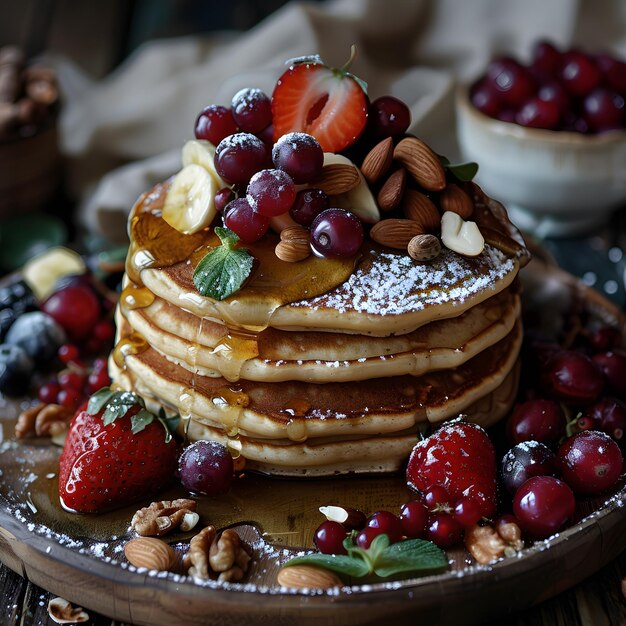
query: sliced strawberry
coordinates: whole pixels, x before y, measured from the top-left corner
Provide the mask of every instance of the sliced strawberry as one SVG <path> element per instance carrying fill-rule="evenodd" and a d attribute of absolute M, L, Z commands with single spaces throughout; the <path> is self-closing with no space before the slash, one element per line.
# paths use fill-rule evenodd
<path fill-rule="evenodd" d="M 292 65 L 278 80 L 272 96 L 272 109 L 275 141 L 283 135 L 290 132 L 304 132 L 314 136 L 325 152 L 338 152 L 351 145 L 359 136 L 366 125 L 368 108 L 367 99 L 363 89 L 355 77 L 343 70 L 333 69 L 319 62 L 302 62 Z"/>
<path fill-rule="evenodd" d="M 179 447 L 176 441 L 170 437 L 161 420 L 147 411 L 139 397 L 129 392 L 113 392 L 102 390 L 91 398 L 109 396 L 108 401 L 94 412 L 92 403 L 84 410 L 78 412 L 71 423 L 60 459 L 59 476 L 59 494 L 62 506 L 72 512 L 91 513 L 116 508 L 153 494 L 164 488 L 174 476 L 179 454 Z"/>
<path fill-rule="evenodd" d="M 407 468 L 407 485 L 416 491 L 423 492 L 436 485 L 444 488 L 450 497 L 452 506 L 462 497 L 468 497 L 481 503 L 484 517 L 492 517 L 496 509 L 496 460 L 494 448 L 487 434 L 480 426 L 470 423 L 455 421 L 441 428 L 428 438 L 416 444 L 411 454 Z"/>

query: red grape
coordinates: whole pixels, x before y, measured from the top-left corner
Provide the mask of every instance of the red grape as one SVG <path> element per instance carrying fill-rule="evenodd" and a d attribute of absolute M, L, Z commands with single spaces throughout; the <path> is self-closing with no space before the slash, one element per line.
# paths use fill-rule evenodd
<path fill-rule="evenodd" d="M 315 137 L 302 132 L 293 132 L 281 136 L 275 144 L 272 151 L 272 161 L 277 168 L 287 172 L 296 184 L 300 184 L 312 181 L 321 174 L 324 160 L 322 148 Z"/>
<path fill-rule="evenodd" d="M 510 58 L 502 58 L 492 62 L 488 67 L 487 74 L 488 83 L 499 95 L 503 102 L 511 107 L 516 108 L 520 107 L 527 99 L 533 95 L 535 88 L 534 80 L 528 70 L 516 61 Z"/>
<path fill-rule="evenodd" d="M 213 496 L 225 493 L 230 489 L 233 477 L 234 468 L 232 456 L 226 447 L 215 441 L 200 440 L 193 443 L 184 449 L 179 460 L 179 473 L 181 482 L 184 488 L 193 493 Z"/>
<path fill-rule="evenodd" d="M 562 56 L 555 46 L 549 42 L 544 40 L 540 40 L 533 45 L 532 62 L 532 66 L 535 68 L 548 75 L 555 76 L 561 68 L 562 60 Z"/>
<path fill-rule="evenodd" d="M 612 351 L 600 353 L 593 356 L 593 361 L 600 369 L 606 378 L 609 391 L 622 399 L 626 399 L 626 356 L 622 352 Z"/>
<path fill-rule="evenodd" d="M 204 108 L 197 118 L 195 125 L 195 138 L 209 141 L 217 146 L 224 138 L 238 132 L 238 128 L 230 110 L 226 107 L 212 104 Z"/>
<path fill-rule="evenodd" d="M 584 117 L 591 131 L 600 132 L 619 128 L 623 125 L 625 116 L 625 102 L 623 97 L 619 94 L 603 87 L 598 87 L 586 96 L 583 102 Z"/>
<path fill-rule="evenodd" d="M 268 154 L 265 144 L 254 135 L 247 133 L 237 133 L 224 138 L 217 146 L 214 159 L 216 171 L 226 181 L 232 184 L 246 184 L 254 174 L 266 165 Z"/>
<path fill-rule="evenodd" d="M 411 120 L 410 110 L 406 104 L 400 100 L 392 96 L 387 95 L 378 98 L 370 104 L 368 118 L 368 126 L 376 138 L 379 139 L 401 135 L 406 132 L 410 124 Z"/>
<path fill-rule="evenodd" d="M 603 392 L 604 382 L 601 372 L 591 359 L 582 353 L 564 350 L 557 353 L 549 359 L 545 366 L 544 377 L 544 386 L 557 397 L 567 400 L 584 402 L 594 400 Z"/>
<path fill-rule="evenodd" d="M 244 243 L 252 243 L 260 239 L 267 231 L 269 227 L 269 218 L 254 211 L 246 198 L 238 198 L 229 203 L 225 209 L 224 214 L 224 222 L 225 226 L 235 232 Z"/>
<path fill-rule="evenodd" d="M 501 111 L 502 103 L 500 97 L 492 85 L 483 80 L 473 86 L 470 95 L 470 99 L 473 105 L 484 114 L 496 118 Z"/>
<path fill-rule="evenodd" d="M 404 533 L 401 521 L 396 515 L 387 511 L 377 511 L 370 516 L 366 523 L 366 528 L 372 528 L 378 530 L 378 534 L 385 534 L 389 537 L 390 543 L 395 543 L 401 540 Z"/>
<path fill-rule="evenodd" d="M 274 217 L 288 212 L 293 204 L 296 195 L 295 186 L 292 179 L 286 172 L 276 169 L 266 169 L 256 173 L 251 179 L 247 188 L 247 198 L 248 202 L 255 212 L 268 217 Z"/>
<path fill-rule="evenodd" d="M 534 97 L 527 101 L 518 112 L 515 119 L 519 125 L 532 128 L 538 128 L 552 130 L 556 128 L 559 122 L 560 116 L 560 111 L 558 106 L 555 102 L 542 100 L 537 97 Z"/>
<path fill-rule="evenodd" d="M 258 133 L 267 127 L 272 122 L 271 102 L 268 96 L 259 89 L 253 88 L 245 88 L 236 93 L 231 102 L 232 117 L 241 130 L 250 133 Z"/>
<path fill-rule="evenodd" d="M 219 213 L 223 213 L 225 208 L 231 201 L 235 199 L 235 195 L 233 191 L 228 187 L 224 187 L 217 191 L 214 198 L 214 201 L 216 209 Z"/>
<path fill-rule="evenodd" d="M 534 476 L 554 476 L 556 472 L 556 461 L 554 453 L 546 446 L 539 442 L 530 440 L 517 444 L 506 453 L 502 460 L 502 477 L 505 488 L 513 494 L 530 478 Z"/>
<path fill-rule="evenodd" d="M 516 405 L 506 424 L 508 439 L 515 444 L 526 441 L 533 440 L 548 444 L 556 442 L 565 434 L 566 418 L 559 404 L 555 401 L 544 399 L 533 399 L 526 402 Z"/>
<path fill-rule="evenodd" d="M 347 536 L 347 531 L 345 527 L 338 522 L 332 521 L 324 521 L 316 530 L 314 536 L 314 542 L 317 548 L 321 553 L 328 554 L 346 554 L 347 552 L 342 543 Z"/>
<path fill-rule="evenodd" d="M 432 515 L 429 520 L 427 530 L 427 538 L 441 548 L 448 548 L 460 543 L 462 538 L 463 528 L 455 518 L 450 514 L 443 512 L 439 512 Z"/>
<path fill-rule="evenodd" d="M 66 287 L 52 294 L 42 305 L 42 310 L 55 320 L 66 332 L 72 341 L 79 341 L 87 337 L 92 331 L 100 316 L 100 304 L 97 297 L 91 289 L 80 285 Z"/>
<path fill-rule="evenodd" d="M 329 197 L 323 190 L 315 188 L 301 190 L 297 193 L 293 204 L 289 212 L 293 220 L 299 224 L 308 227 L 319 213 L 329 208 Z"/>
<path fill-rule="evenodd" d="M 333 258 L 350 257 L 357 253 L 363 241 L 364 235 L 362 226 L 358 217 L 352 213 L 343 209 L 331 208 L 319 213 L 311 225 L 311 247 L 316 256 Z"/>
<path fill-rule="evenodd" d="M 411 538 L 424 538 L 426 531 L 426 525 L 428 521 L 428 510 L 422 502 L 416 500 L 412 500 L 404 504 L 400 510 L 400 519 L 405 536 Z"/>
<path fill-rule="evenodd" d="M 626 429 L 626 406 L 620 401 L 610 398 L 604 398 L 587 409 L 586 414 L 597 428 L 610 436 L 616 441 L 621 444 L 626 443 L 624 436 Z"/>
<path fill-rule="evenodd" d="M 565 53 L 561 70 L 560 78 L 566 89 L 573 95 L 581 97 L 587 95 L 600 84 L 601 78 L 600 70 L 591 58 L 587 55 L 579 51 L 573 50 Z"/>

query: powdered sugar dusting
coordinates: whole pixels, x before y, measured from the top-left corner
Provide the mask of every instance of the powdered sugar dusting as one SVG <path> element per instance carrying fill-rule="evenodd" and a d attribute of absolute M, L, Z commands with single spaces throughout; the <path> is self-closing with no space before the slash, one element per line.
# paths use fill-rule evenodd
<path fill-rule="evenodd" d="M 334 309 L 340 312 L 350 311 L 378 315 L 400 315 L 421 310 L 428 306 L 451 302 L 461 302 L 485 289 L 493 289 L 495 283 L 515 270 L 515 262 L 494 247 L 487 245 L 479 257 L 468 259 L 445 248 L 432 264 L 418 264 L 406 254 L 376 251 L 369 252 L 373 263 L 361 264 L 346 282 L 334 290 L 312 299 L 295 302 L 291 306 L 315 309 L 323 308 Z"/>

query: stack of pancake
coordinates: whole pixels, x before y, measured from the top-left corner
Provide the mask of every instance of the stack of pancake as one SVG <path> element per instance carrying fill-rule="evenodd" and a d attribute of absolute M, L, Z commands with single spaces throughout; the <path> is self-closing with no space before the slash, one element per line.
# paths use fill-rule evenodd
<path fill-rule="evenodd" d="M 509 224 L 501 207 L 476 191 L 474 220 L 490 229 L 504 245 L 487 244 L 481 255 L 469 259 L 446 249 L 430 264 L 417 263 L 406 254 L 366 242 L 357 259 L 336 260 L 311 258 L 295 264 L 281 261 L 273 254 L 278 237 L 271 234 L 249 247 L 258 265 L 245 287 L 221 302 L 201 296 L 193 286 L 193 270 L 199 259 L 218 242 L 210 230 L 186 236 L 171 228 L 159 217 L 168 185 L 163 183 L 141 198 L 134 207 L 130 222 L 131 241 L 125 287 L 118 310 L 118 342 L 110 363 L 115 384 L 141 394 L 151 406 L 181 413 L 182 427 L 190 439 L 219 440 L 246 459 L 246 468 L 283 476 L 318 476 L 352 472 L 383 472 L 397 470 L 409 454 L 421 430 L 462 413 L 486 427 L 501 418 L 512 405 L 517 385 L 517 363 L 522 337 L 516 275 L 528 257 L 522 241 Z"/>

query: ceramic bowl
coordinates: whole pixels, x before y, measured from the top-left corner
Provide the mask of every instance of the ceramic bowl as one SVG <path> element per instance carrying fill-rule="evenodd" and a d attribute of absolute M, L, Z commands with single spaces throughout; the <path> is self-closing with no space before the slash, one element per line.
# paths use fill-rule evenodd
<path fill-rule="evenodd" d="M 615 209 L 626 203 L 626 131 L 613 131 L 599 135 L 585 135 L 578 133 L 528 128 L 490 118 L 479 111 L 470 103 L 467 86 L 457 89 L 456 102 L 458 137 L 463 159 L 479 162 L 479 171 L 476 179 L 486 193 L 505 204 L 514 222 L 522 229 L 540 236 L 569 236 L 589 233 L 603 224 Z"/>

